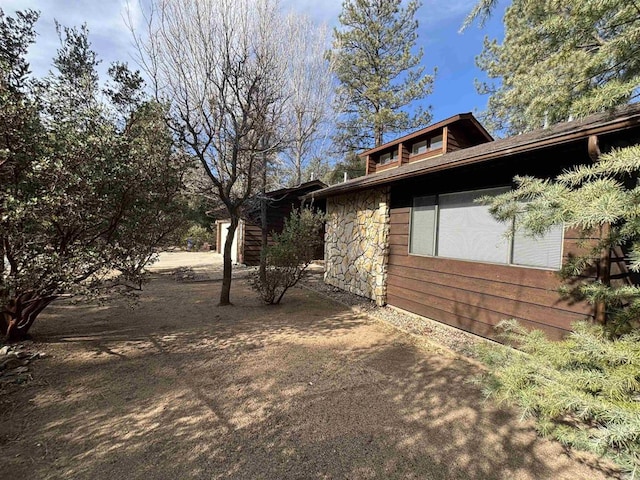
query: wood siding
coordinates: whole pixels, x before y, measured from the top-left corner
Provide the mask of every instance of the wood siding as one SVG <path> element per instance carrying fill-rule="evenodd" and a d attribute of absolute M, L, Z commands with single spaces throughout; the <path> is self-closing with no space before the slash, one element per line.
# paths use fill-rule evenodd
<path fill-rule="evenodd" d="M 559 338 L 569 330 L 572 322 L 582 319 L 593 318 L 592 308 L 585 303 L 577 303 L 561 299 L 557 291 L 560 281 L 554 272 L 547 270 L 414 255 L 408 254 L 410 207 L 391 208 L 390 223 L 390 252 L 389 257 L 387 303 L 392 305 L 489 338 L 495 338 L 494 326 L 503 319 L 516 318 L 528 327 L 542 329 L 552 338 Z M 565 250 L 576 243 L 574 239 L 565 237 Z"/>
<path fill-rule="evenodd" d="M 292 210 L 302 208 L 302 202 L 299 197 L 307 192 L 303 190 L 295 192 L 293 195 L 285 195 L 281 197 L 275 196 L 267 206 L 267 218 L 268 244 L 273 244 L 272 233 L 282 231 L 284 227 L 285 221 L 290 215 Z M 240 248 L 239 261 L 250 266 L 256 266 L 260 263 L 262 236 L 259 217 L 261 212 L 257 211 L 249 218 L 244 218 L 243 243 Z M 315 200 L 314 207 L 322 212 L 326 212 L 326 200 Z M 323 258 L 324 247 L 322 244 L 316 252 L 316 258 L 319 259 Z M 324 239 L 324 229 L 319 235 L 322 240 Z M 307 191 L 314 191 L 311 188 Z"/>
<path fill-rule="evenodd" d="M 244 237 L 243 254 L 241 260 L 242 263 L 251 266 L 259 265 L 260 261 L 261 246 L 262 236 L 260 227 L 252 224 L 245 223 L 244 228 Z M 270 235 L 268 240 L 271 240 Z"/>
<path fill-rule="evenodd" d="M 574 321 L 593 318 L 593 308 L 586 303 L 563 300 L 558 292 L 561 282 L 555 271 L 542 269 L 415 255 L 409 255 L 410 215 L 413 196 L 481 189 L 509 185 L 515 174 L 526 174 L 541 177 L 551 177 L 574 164 L 588 162 L 586 143 L 550 150 L 545 155 L 527 156 L 445 171 L 397 183 L 392 187 L 391 196 L 387 304 L 490 338 L 496 338 L 495 325 L 504 319 L 515 318 L 527 327 L 541 329 L 555 340 L 568 333 Z M 564 234 L 563 247 L 563 260 L 582 251 L 577 232 L 568 229 Z M 613 256 L 620 266 L 620 275 L 624 278 L 624 262 L 621 253 Z"/>
<path fill-rule="evenodd" d="M 447 142 L 446 144 L 447 152 L 450 152 L 470 147 L 478 144 L 478 140 L 471 138 L 469 134 L 462 128 L 456 125 L 452 125 L 448 127 L 447 136 Z"/>

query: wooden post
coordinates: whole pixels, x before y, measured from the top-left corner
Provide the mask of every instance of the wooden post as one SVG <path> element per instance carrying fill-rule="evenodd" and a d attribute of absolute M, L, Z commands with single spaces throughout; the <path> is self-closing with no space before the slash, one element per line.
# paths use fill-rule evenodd
<path fill-rule="evenodd" d="M 610 286 L 611 266 L 611 254 L 609 246 L 601 249 L 597 267 L 597 278 L 604 286 Z M 593 162 L 597 161 L 601 153 L 599 145 L 599 139 L 597 135 L 591 135 L 588 139 L 588 152 L 589 156 Z M 597 322 L 604 325 L 607 321 L 606 303 L 603 301 L 598 301 L 595 306 L 595 318 Z M 600 240 L 605 241 L 610 235 L 610 225 L 606 223 L 600 226 Z"/>
<path fill-rule="evenodd" d="M 597 268 L 597 278 L 602 284 L 608 287 L 610 283 L 611 260 L 610 249 L 607 247 L 602 249 Z M 596 303 L 596 308 L 595 317 L 597 322 L 604 325 L 607 321 L 606 304 L 603 300 Z M 603 224 L 600 229 L 600 239 L 603 240 L 609 237 L 610 233 L 610 224 Z"/>

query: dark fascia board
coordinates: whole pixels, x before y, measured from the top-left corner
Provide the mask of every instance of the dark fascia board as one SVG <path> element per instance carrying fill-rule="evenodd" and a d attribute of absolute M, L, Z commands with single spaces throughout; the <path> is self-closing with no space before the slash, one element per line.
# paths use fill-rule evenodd
<path fill-rule="evenodd" d="M 379 152 L 430 132 L 434 131 L 462 120 L 466 120 L 470 121 L 481 135 L 484 136 L 487 141 L 493 141 L 493 138 L 477 119 L 470 112 L 457 114 L 434 124 L 428 126 L 420 130 L 416 131 L 394 140 L 374 148 L 362 152 L 358 155 L 363 158 L 369 155 Z"/>
<path fill-rule="evenodd" d="M 323 198 L 387 184 L 408 178 L 420 176 L 446 169 L 451 169 L 533 151 L 585 139 L 592 135 L 604 134 L 640 126 L 640 102 L 609 111 L 592 115 L 583 119 L 561 123 L 546 129 L 540 129 L 526 133 L 448 153 L 435 157 L 403 165 L 399 167 L 360 177 L 310 193 L 307 198 Z"/>
<path fill-rule="evenodd" d="M 294 187 L 287 187 L 280 189 L 272 191 L 266 193 L 267 196 L 272 197 L 278 197 L 288 195 L 292 193 L 304 190 L 311 188 L 316 187 L 316 190 L 326 188 L 327 186 L 325 183 L 319 180 L 312 180 L 301 184 Z"/>

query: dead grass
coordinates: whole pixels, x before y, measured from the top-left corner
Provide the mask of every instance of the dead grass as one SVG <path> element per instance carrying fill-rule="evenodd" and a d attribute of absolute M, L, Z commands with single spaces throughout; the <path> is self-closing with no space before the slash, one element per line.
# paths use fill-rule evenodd
<path fill-rule="evenodd" d="M 138 309 L 131 311 L 123 303 L 106 306 L 74 306 L 60 302 L 39 320 L 33 331 L 37 348 L 48 355 L 33 366 L 34 381 L 0 394 L 0 477 L 10 479 L 334 479 L 406 478 L 423 479 L 601 479 L 610 474 L 593 457 L 579 459 L 556 444 L 537 438 L 530 424 L 520 422 L 513 413 L 484 402 L 478 390 L 468 382 L 478 367 L 421 343 L 411 337 L 305 289 L 293 289 L 280 306 L 262 306 L 241 279 L 232 288 L 234 307 L 216 307 L 219 282 L 177 283 L 172 276 L 158 274 L 145 292 Z"/>

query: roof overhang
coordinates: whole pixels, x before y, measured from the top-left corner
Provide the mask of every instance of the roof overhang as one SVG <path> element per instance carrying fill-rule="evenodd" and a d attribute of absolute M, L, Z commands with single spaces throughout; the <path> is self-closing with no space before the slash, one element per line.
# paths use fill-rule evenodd
<path fill-rule="evenodd" d="M 359 154 L 360 157 L 371 155 L 420 136 L 453 124 L 462 121 L 470 122 L 477 133 L 488 142 L 495 140 L 475 117 L 470 112 L 457 114 L 434 124 L 428 126 L 422 129 L 411 133 L 404 136 L 371 149 L 364 151 Z"/>
<path fill-rule="evenodd" d="M 588 138 L 589 136 L 610 133 L 640 126 L 640 102 L 609 111 L 592 115 L 583 119 L 558 124 L 546 129 L 542 129 L 444 154 L 440 156 L 403 165 L 396 168 L 360 177 L 307 194 L 307 199 L 319 199 L 392 183 L 409 178 L 420 176 L 447 169 L 451 169 L 535 151 L 554 146 L 558 146 Z"/>

